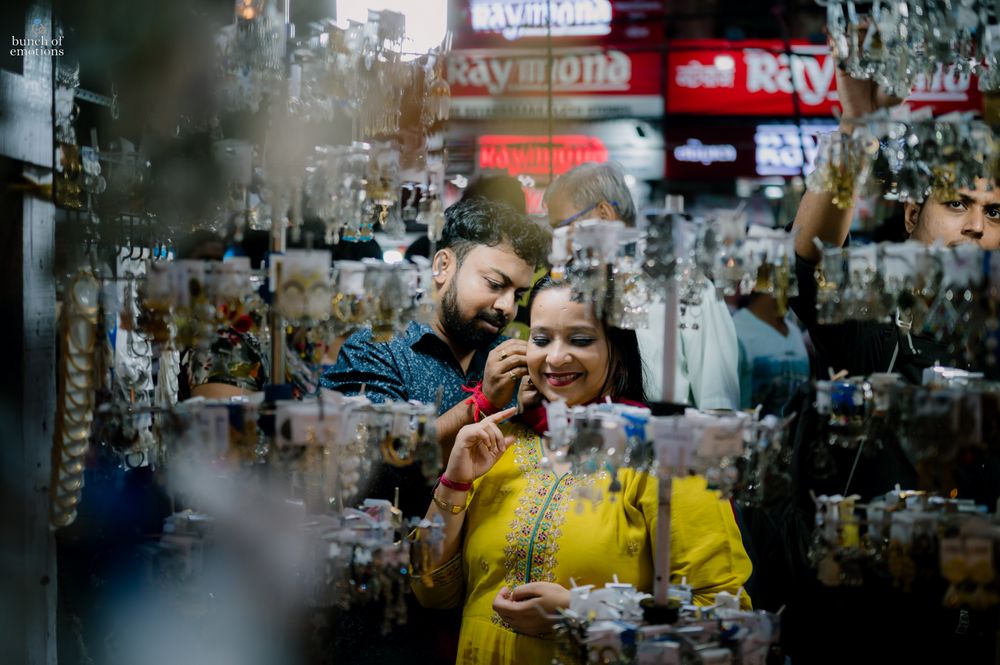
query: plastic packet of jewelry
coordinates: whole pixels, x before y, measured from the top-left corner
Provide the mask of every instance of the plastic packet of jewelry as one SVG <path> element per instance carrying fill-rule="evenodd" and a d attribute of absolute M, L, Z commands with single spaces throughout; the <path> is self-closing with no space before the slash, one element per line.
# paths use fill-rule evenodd
<path fill-rule="evenodd" d="M 206 274 L 206 289 L 210 297 L 218 304 L 234 303 L 252 295 L 251 269 L 249 257 L 227 257 L 223 262 L 209 264 Z"/>
<path fill-rule="evenodd" d="M 588 626 L 585 643 L 589 652 L 597 655 L 598 662 L 620 662 L 623 655 L 622 633 L 626 631 L 627 627 L 621 623 L 609 621 L 598 621 Z"/>
<path fill-rule="evenodd" d="M 661 216 L 650 219 L 646 227 L 646 236 L 644 248 L 643 269 L 651 287 L 657 291 L 661 291 L 670 286 L 676 278 L 678 257 L 683 256 L 686 245 L 683 235 L 682 225 L 684 220 L 680 213 L 669 212 Z"/>
<path fill-rule="evenodd" d="M 97 195 L 101 194 L 106 190 L 107 184 L 106 179 L 101 175 L 102 171 L 96 148 L 84 146 L 80 150 L 80 155 L 82 172 L 81 185 L 87 194 Z"/>
<path fill-rule="evenodd" d="M 818 144 L 814 170 L 806 176 L 806 182 L 808 191 L 831 194 L 833 204 L 842 210 L 852 206 L 859 189 L 867 182 L 871 166 L 870 155 L 871 149 L 855 137 L 837 131 L 818 135 Z"/>
<path fill-rule="evenodd" d="M 217 460 L 224 457 L 229 447 L 229 417 L 228 404 L 216 402 L 190 402 L 178 406 L 177 413 L 181 419 L 181 427 L 171 444 L 176 447 L 175 456 L 190 464 Z"/>
<path fill-rule="evenodd" d="M 368 198 L 378 205 L 386 208 L 393 205 L 399 200 L 399 185 L 400 151 L 399 146 L 392 142 L 383 141 L 371 143 L 371 152 L 372 156 L 369 165 L 370 170 L 367 180 L 367 186 Z"/>
<path fill-rule="evenodd" d="M 797 284 L 794 278 L 794 234 L 780 229 L 769 229 L 759 226 L 751 226 L 745 238 L 737 248 L 728 251 L 713 262 L 719 279 L 736 279 L 735 284 L 731 281 L 721 282 L 726 292 L 763 293 L 775 297 L 782 306 L 787 307 L 787 299 L 798 295 Z"/>
<path fill-rule="evenodd" d="M 636 659 L 638 665 L 681 665 L 681 645 L 678 641 L 658 640 L 642 640 L 637 645 Z"/>
<path fill-rule="evenodd" d="M 193 260 L 179 260 L 170 264 L 169 274 L 171 299 L 174 306 L 180 308 L 190 308 L 195 300 L 204 297 L 206 265 L 205 261 Z"/>
<path fill-rule="evenodd" d="M 606 314 L 610 324 L 620 328 L 633 330 L 647 327 L 652 294 L 643 280 L 642 269 L 642 239 L 639 230 L 626 228 L 618 236 L 618 250 L 611 269 L 611 287 L 612 291 Z"/>
<path fill-rule="evenodd" d="M 660 471 L 676 474 L 682 474 L 687 473 L 693 463 L 700 439 L 694 422 L 682 416 L 662 416 L 650 418 L 650 426 L 646 429 L 651 435 L 655 446 L 657 465 Z"/>
<path fill-rule="evenodd" d="M 609 279 L 618 249 L 618 237 L 625 228 L 623 222 L 588 219 L 575 222 L 571 236 L 572 257 L 565 270 L 565 275 L 571 286 L 574 296 L 584 302 L 593 302 L 599 318 L 605 318 L 613 308 L 613 293 Z"/>
<path fill-rule="evenodd" d="M 549 257 L 549 261 L 552 267 L 551 272 L 553 279 L 562 280 L 565 276 L 567 266 L 572 256 L 572 247 L 570 235 L 572 228 L 568 226 L 554 229 L 552 235 L 552 247 Z"/>
<path fill-rule="evenodd" d="M 555 400 L 545 403 L 544 407 L 547 414 L 548 429 L 546 433 L 550 443 L 550 448 L 554 451 L 562 451 L 570 445 L 574 430 L 572 426 L 573 422 L 570 409 L 563 400 Z"/>
<path fill-rule="evenodd" d="M 274 443 L 280 447 L 311 445 L 316 446 L 322 444 L 319 428 L 319 416 L 318 403 L 283 400 L 275 404 L 276 413 Z"/>
<path fill-rule="evenodd" d="M 330 266 L 332 262 L 329 250 L 307 250 L 293 249 L 272 260 L 272 275 L 277 274 L 278 280 L 275 291 L 275 303 L 284 318 L 292 324 L 307 324 L 326 320 L 331 315 L 331 299 Z"/>
<path fill-rule="evenodd" d="M 739 662 L 743 665 L 766 665 L 771 645 L 777 641 L 780 633 L 780 617 L 769 612 L 759 611 L 750 613 L 745 612 L 740 614 L 740 623 L 746 628 L 747 633 L 739 642 Z"/>

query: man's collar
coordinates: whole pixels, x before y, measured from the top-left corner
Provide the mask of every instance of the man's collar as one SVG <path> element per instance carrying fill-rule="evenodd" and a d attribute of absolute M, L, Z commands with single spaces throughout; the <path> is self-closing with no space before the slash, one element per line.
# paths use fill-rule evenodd
<path fill-rule="evenodd" d="M 426 323 L 416 321 L 412 321 L 407 328 L 403 336 L 404 341 L 411 347 L 426 336 L 431 335 L 438 339 L 431 326 Z"/>

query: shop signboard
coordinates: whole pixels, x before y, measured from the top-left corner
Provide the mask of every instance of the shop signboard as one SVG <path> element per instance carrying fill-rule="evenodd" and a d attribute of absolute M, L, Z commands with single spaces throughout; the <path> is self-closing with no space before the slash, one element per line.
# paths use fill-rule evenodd
<path fill-rule="evenodd" d="M 661 92 L 661 55 L 654 52 L 625 52 L 616 49 L 587 47 L 554 50 L 552 64 L 552 116 L 563 119 L 595 119 L 625 117 L 660 117 L 663 113 L 663 98 Z M 480 119 L 506 117 L 523 119 L 544 118 L 549 115 L 549 89 L 547 53 L 543 50 L 504 50 L 457 50 L 449 55 L 445 71 L 452 95 L 452 117 L 458 119 Z"/>
<path fill-rule="evenodd" d="M 447 57 L 446 76 L 452 92 L 452 118 L 457 120 L 496 119 L 527 120 L 552 117 L 561 120 L 593 120 L 623 118 L 660 118 L 663 114 L 662 55 L 664 0 L 451 0 L 449 23 L 454 35 L 453 51 Z"/>
<path fill-rule="evenodd" d="M 505 171 L 510 175 L 559 175 L 582 163 L 589 162 L 603 163 L 608 161 L 608 150 L 600 139 L 582 134 L 552 135 L 551 146 L 547 136 L 507 135 L 484 135 L 479 138 L 478 166 L 481 171 Z"/>
<path fill-rule="evenodd" d="M 664 144 L 662 132 L 646 122 L 621 120 L 595 123 L 571 123 L 566 126 L 567 132 L 552 135 L 551 144 L 546 133 L 488 134 L 479 136 L 476 140 L 475 171 L 480 174 L 505 174 L 517 177 L 530 176 L 539 184 L 547 183 L 550 173 L 557 176 L 585 162 L 602 163 L 612 161 L 619 163 L 627 173 L 639 180 L 660 180 L 664 173 Z"/>
<path fill-rule="evenodd" d="M 816 158 L 819 134 L 835 130 L 836 126 L 832 121 L 811 121 L 800 125 L 793 123 L 763 123 L 754 125 L 718 127 L 668 128 L 665 132 L 666 174 L 668 179 L 695 180 L 733 179 L 739 177 L 800 176 L 812 171 Z"/>
<path fill-rule="evenodd" d="M 753 127 L 704 127 L 682 128 L 667 126 L 664 132 L 666 167 L 666 178 L 671 179 L 712 180 L 717 179 L 729 179 L 753 174 L 754 166 Z"/>
<path fill-rule="evenodd" d="M 756 174 L 760 176 L 786 176 L 807 175 L 814 169 L 818 148 L 820 134 L 836 130 L 835 124 L 779 124 L 761 124 L 757 126 L 754 136 L 755 153 L 754 157 Z"/>
<path fill-rule="evenodd" d="M 551 37 L 558 45 L 573 44 L 660 44 L 663 40 L 663 22 L 664 0 L 452 0 L 449 6 L 449 24 L 455 36 L 454 45 L 457 49 L 489 47 L 498 48 L 514 45 L 521 46 L 544 43 Z"/>
<path fill-rule="evenodd" d="M 668 57 L 667 112 L 677 114 L 806 117 L 832 116 L 837 105 L 835 64 L 827 46 L 793 41 L 787 50 L 782 41 L 758 40 L 735 42 L 715 40 L 686 40 L 672 43 Z M 967 110 L 982 110 L 982 98 L 975 79 L 953 69 L 938 70 L 931 76 L 920 75 L 907 102 L 913 107 L 930 106 L 938 113 Z"/>

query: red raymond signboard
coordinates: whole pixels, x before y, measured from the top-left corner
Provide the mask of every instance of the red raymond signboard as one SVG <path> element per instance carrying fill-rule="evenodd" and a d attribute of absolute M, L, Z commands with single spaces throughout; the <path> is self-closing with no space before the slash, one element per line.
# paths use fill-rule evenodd
<path fill-rule="evenodd" d="M 479 150 L 478 165 L 481 170 L 504 170 L 511 175 L 547 175 L 550 171 L 550 160 L 553 175 L 559 175 L 582 163 L 589 162 L 603 163 L 608 161 L 608 150 L 599 138 L 583 135 L 553 135 L 551 150 L 546 136 L 484 135 L 479 138 Z"/>
<path fill-rule="evenodd" d="M 780 40 L 761 40 L 733 42 L 718 40 L 686 40 L 673 42 L 668 57 L 668 78 L 666 96 L 666 111 L 677 114 L 796 116 L 793 94 L 797 92 L 800 115 L 808 117 L 831 116 L 835 107 L 839 109 L 835 81 L 835 63 L 827 47 L 792 41 L 789 55 Z M 936 114 L 949 112 L 982 109 L 982 98 L 975 79 L 950 71 L 939 71 L 931 78 L 920 76 L 907 102 L 913 107 L 931 106 Z"/>
<path fill-rule="evenodd" d="M 663 99 L 660 86 L 661 56 L 655 52 L 632 52 L 592 47 L 554 50 L 552 67 L 553 114 L 560 118 L 659 117 L 663 112 Z M 548 89 L 546 52 L 539 50 L 497 50 L 456 50 L 448 56 L 445 71 L 451 90 L 454 118 L 545 117 L 548 112 L 547 95 Z"/>

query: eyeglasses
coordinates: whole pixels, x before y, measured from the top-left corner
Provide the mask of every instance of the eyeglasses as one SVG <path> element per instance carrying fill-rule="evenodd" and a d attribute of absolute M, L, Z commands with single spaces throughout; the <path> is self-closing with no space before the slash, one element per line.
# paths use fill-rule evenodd
<path fill-rule="evenodd" d="M 576 221 L 599 206 L 604 201 L 598 201 L 598 202 L 571 216 L 566 218 L 555 225 L 555 229 L 566 226 Z M 619 204 L 617 201 L 607 201 L 617 212 Z"/>

